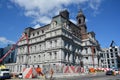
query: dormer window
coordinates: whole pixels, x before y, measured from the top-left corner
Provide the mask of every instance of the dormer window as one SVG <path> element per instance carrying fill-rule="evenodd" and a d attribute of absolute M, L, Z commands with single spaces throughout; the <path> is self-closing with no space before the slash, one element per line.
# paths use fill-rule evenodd
<path fill-rule="evenodd" d="M 53 28 L 57 26 L 57 21 L 53 21 L 51 24 L 52 29 Z"/>
<path fill-rule="evenodd" d="M 44 30 L 42 30 L 42 33 L 44 33 Z"/>
<path fill-rule="evenodd" d="M 35 36 L 34 32 L 33 35 L 34 36 Z"/>

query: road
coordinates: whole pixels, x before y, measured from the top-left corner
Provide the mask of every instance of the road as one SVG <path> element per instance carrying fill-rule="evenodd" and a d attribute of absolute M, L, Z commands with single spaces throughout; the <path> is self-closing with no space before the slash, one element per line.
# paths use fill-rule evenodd
<path fill-rule="evenodd" d="M 115 76 L 111 76 L 101 75 L 89 75 L 91 76 L 86 75 L 88 76 L 84 76 L 74 77 L 67 78 L 55 79 L 58 80 L 120 80 L 120 75 Z"/>
<path fill-rule="evenodd" d="M 51 80 L 120 80 L 120 75 L 112 76 L 106 76 L 106 75 L 102 73 L 102 74 L 97 75 L 99 74 L 94 74 L 82 75 L 73 77 L 69 77 L 59 78 L 55 78 Z M 11 79 L 12 80 L 43 80 L 45 79 Z M 51 79 L 47 79 L 45 80 L 50 80 Z M 10 80 L 10 79 L 9 79 L 9 80 Z"/>

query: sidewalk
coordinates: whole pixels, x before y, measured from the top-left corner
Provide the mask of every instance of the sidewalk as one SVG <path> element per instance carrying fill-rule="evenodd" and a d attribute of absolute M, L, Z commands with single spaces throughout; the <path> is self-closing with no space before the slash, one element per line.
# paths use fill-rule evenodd
<path fill-rule="evenodd" d="M 53 77 L 58 78 L 73 77 L 78 76 L 90 76 L 103 75 L 106 73 L 104 72 L 97 72 L 95 73 L 64 73 L 54 74 Z M 49 77 L 49 76 L 48 75 L 48 77 Z"/>

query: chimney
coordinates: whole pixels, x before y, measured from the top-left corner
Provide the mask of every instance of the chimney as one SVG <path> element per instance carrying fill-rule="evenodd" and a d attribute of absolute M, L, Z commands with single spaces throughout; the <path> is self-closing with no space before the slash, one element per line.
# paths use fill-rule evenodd
<path fill-rule="evenodd" d="M 62 17 L 63 17 L 67 19 L 69 19 L 69 12 L 66 10 L 64 10 L 59 13 Z"/>

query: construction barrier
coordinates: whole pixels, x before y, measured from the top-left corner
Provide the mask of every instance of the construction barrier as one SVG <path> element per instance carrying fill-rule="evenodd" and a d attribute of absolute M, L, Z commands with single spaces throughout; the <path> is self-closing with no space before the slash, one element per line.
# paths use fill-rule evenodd
<path fill-rule="evenodd" d="M 84 68 L 83 68 L 79 66 L 64 66 L 63 69 L 63 73 L 83 73 L 84 72 Z"/>
<path fill-rule="evenodd" d="M 95 68 L 96 71 L 104 71 L 105 72 L 110 70 L 110 68 Z"/>
<path fill-rule="evenodd" d="M 24 68 L 22 74 L 23 72 L 23 78 L 27 78 L 27 79 L 36 77 L 37 75 L 37 73 L 35 69 L 33 68 Z"/>

